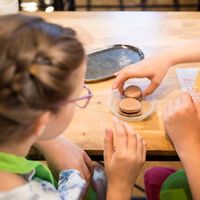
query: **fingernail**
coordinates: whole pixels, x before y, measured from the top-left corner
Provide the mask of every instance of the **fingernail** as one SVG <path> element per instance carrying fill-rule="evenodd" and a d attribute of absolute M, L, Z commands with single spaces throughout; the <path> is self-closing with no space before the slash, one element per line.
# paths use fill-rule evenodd
<path fill-rule="evenodd" d="M 112 87 L 112 89 L 116 89 L 117 88 L 117 84 L 115 82 Z"/>
<path fill-rule="evenodd" d="M 116 72 L 113 74 L 116 76 L 118 76 L 119 72 L 120 71 Z"/>
<path fill-rule="evenodd" d="M 106 127 L 105 129 L 105 133 L 108 133 L 109 131 Z"/>
<path fill-rule="evenodd" d="M 116 120 L 117 119 L 116 116 L 112 116 L 114 117 L 111 119 Z"/>
<path fill-rule="evenodd" d="M 115 115 L 113 118 L 113 121 L 118 122 L 119 121 L 117 117 Z"/>

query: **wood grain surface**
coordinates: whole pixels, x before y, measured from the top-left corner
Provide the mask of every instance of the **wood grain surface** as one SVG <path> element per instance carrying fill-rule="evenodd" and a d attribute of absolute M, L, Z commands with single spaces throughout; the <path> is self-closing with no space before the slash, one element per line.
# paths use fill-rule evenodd
<path fill-rule="evenodd" d="M 154 54 L 159 53 L 162 49 L 185 42 L 199 38 L 200 34 L 200 13 L 196 12 L 58 12 L 49 14 L 43 13 L 37 13 L 34 15 L 42 16 L 48 21 L 70 27 L 74 28 L 78 33 L 79 38 L 83 43 L 87 52 L 110 45 L 117 44 L 127 44 L 139 47 L 145 54 L 145 58 Z M 111 120 L 113 116 L 109 109 L 109 101 L 111 93 L 111 88 L 113 80 L 104 81 L 104 82 L 89 84 L 94 96 L 87 108 L 82 110 L 77 108 L 74 118 L 68 129 L 63 134 L 86 150 L 91 155 L 102 155 L 103 151 L 104 129 L 112 126 Z M 166 102 L 177 97 L 181 92 L 178 80 L 176 74 L 175 67 L 200 67 L 199 63 L 188 64 L 175 66 L 168 71 L 167 75 L 162 83 L 152 96 L 155 100 L 156 106 L 156 112 L 146 120 L 139 122 L 128 122 L 146 141 L 147 145 L 148 153 L 152 153 L 156 155 L 165 155 L 163 154 L 175 155 L 175 150 L 165 134 L 162 121 L 162 108 Z M 144 85 L 147 83 L 144 79 Z M 139 83 L 143 83 L 141 79 Z"/>

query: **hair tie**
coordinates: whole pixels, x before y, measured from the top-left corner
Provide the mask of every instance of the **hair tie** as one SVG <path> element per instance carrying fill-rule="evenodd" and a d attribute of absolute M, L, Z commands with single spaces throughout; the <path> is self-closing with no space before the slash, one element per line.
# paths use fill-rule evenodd
<path fill-rule="evenodd" d="M 38 66 L 34 64 L 35 65 L 32 65 L 29 69 L 29 73 L 32 75 L 37 76 L 39 74 L 39 70 Z"/>

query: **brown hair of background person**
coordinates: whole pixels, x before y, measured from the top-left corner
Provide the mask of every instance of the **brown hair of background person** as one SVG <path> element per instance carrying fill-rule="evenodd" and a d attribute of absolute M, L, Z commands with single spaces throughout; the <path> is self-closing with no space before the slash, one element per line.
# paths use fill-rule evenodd
<path fill-rule="evenodd" d="M 65 101 L 69 96 L 73 90 L 73 79 L 72 72 L 76 70 L 81 64 L 86 56 L 82 45 L 78 39 L 77 39 L 75 31 L 69 28 L 64 28 L 58 25 L 45 22 L 42 18 L 17 14 L 17 15 L 0 16 L 0 144 L 4 143 L 9 140 L 13 136 L 17 138 L 25 137 L 31 127 L 31 124 L 45 111 L 57 112 L 59 108 L 59 103 Z"/>

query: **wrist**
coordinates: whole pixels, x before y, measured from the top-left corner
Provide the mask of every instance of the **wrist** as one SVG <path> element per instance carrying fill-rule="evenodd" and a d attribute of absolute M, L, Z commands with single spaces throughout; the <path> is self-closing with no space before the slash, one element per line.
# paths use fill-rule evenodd
<path fill-rule="evenodd" d="M 177 53 L 177 49 L 173 48 L 168 48 L 170 49 L 167 49 L 161 53 L 161 56 L 163 56 L 165 61 L 169 62 L 168 63 L 166 66 L 168 67 L 166 68 L 170 68 L 170 67 L 181 63 L 181 61 L 179 59 L 179 55 Z"/>
<path fill-rule="evenodd" d="M 183 148 L 178 148 L 175 146 L 177 152 L 180 159 L 183 164 L 183 165 L 187 165 L 187 164 L 191 165 L 191 163 L 196 161 L 199 160 L 200 160 L 199 154 L 200 152 L 200 143 L 196 143 L 194 144 L 188 145 Z"/>
<path fill-rule="evenodd" d="M 108 184 L 107 193 L 107 198 L 105 199 L 110 200 L 122 200 L 120 199 L 126 200 L 130 200 L 132 195 L 132 191 L 133 185 L 129 186 L 131 185 L 125 185 L 121 183 L 120 185 L 120 182 L 117 186 L 117 184 Z"/>

